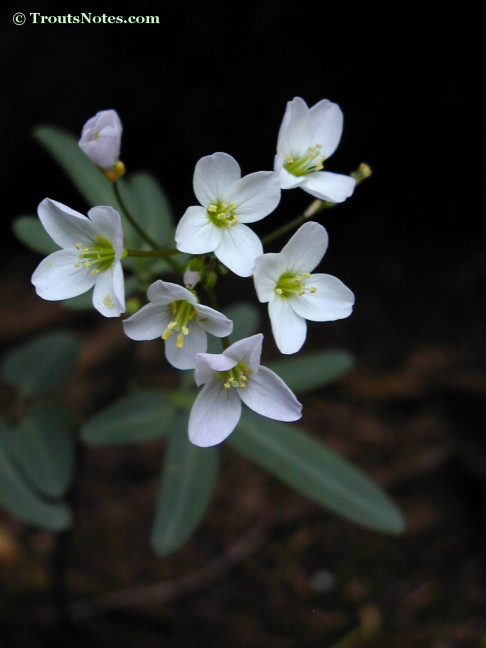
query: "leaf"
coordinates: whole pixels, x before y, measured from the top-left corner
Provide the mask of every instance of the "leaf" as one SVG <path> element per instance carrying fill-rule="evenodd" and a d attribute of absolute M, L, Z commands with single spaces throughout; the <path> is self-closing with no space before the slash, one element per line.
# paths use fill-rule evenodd
<path fill-rule="evenodd" d="M 74 431 L 75 421 L 69 410 L 56 403 L 40 403 L 34 407 L 26 418 L 21 421 L 17 429 L 7 437 L 10 456 L 18 469 L 38 492 L 45 497 L 55 499 L 62 497 L 69 487 L 73 476 L 75 443 Z"/>
<path fill-rule="evenodd" d="M 342 350 L 334 350 L 330 351 L 322 351 L 287 359 L 281 359 L 267 364 L 267 366 L 280 376 L 294 392 L 304 393 L 320 388 L 336 380 L 348 372 L 353 365 L 354 360 L 351 354 Z"/>
<path fill-rule="evenodd" d="M 393 534 L 402 533 L 405 525 L 403 515 L 392 501 L 370 478 L 309 434 L 290 425 L 267 419 L 263 419 L 252 412 L 245 411 L 237 430 L 229 437 L 229 441 L 236 450 L 309 499 L 352 521 L 372 529 Z"/>
<path fill-rule="evenodd" d="M 218 448 L 199 448 L 190 443 L 187 434 L 188 411 L 178 417 L 177 423 L 173 425 L 169 439 L 161 476 L 156 506 L 156 511 L 151 536 L 151 546 L 158 555 L 168 555 L 186 542 L 203 517 L 211 498 L 216 481 L 219 455 Z"/>
<path fill-rule="evenodd" d="M 13 232 L 20 242 L 36 252 L 43 254 L 49 254 L 59 249 L 58 247 L 46 232 L 38 218 L 34 216 L 25 215 L 19 216 L 13 221 L 12 228 Z"/>
<path fill-rule="evenodd" d="M 134 443 L 150 441 L 165 436 L 174 423 L 175 407 L 167 395 L 160 391 L 140 391 L 120 399 L 92 418 L 81 428 L 81 439 L 91 445 L 107 445 L 123 443 Z"/>
<path fill-rule="evenodd" d="M 38 396 L 52 392 L 62 385 L 75 368 L 81 349 L 81 344 L 79 338 L 67 332 L 60 331 L 46 334 L 16 349 L 5 357 L 0 368 L 1 378 L 7 383 L 21 390 L 26 396 Z"/>
<path fill-rule="evenodd" d="M 52 531 L 61 531 L 66 529 L 71 525 L 72 517 L 68 506 L 62 502 L 50 502 L 43 499 L 34 491 L 10 459 L 5 441 L 8 435 L 15 434 L 14 430 L 9 429 L 0 423 L 0 505 L 6 509 L 9 513 L 26 523 L 46 528 Z"/>

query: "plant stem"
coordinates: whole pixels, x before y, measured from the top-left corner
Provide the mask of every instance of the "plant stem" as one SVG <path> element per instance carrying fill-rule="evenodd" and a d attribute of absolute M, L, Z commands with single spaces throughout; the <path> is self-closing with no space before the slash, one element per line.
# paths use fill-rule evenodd
<path fill-rule="evenodd" d="M 113 183 L 114 190 L 116 197 L 122 208 L 126 217 L 130 224 L 144 241 L 150 245 L 154 250 L 160 247 L 139 225 L 134 218 L 128 209 L 124 201 L 121 196 L 119 188 L 117 182 Z"/>

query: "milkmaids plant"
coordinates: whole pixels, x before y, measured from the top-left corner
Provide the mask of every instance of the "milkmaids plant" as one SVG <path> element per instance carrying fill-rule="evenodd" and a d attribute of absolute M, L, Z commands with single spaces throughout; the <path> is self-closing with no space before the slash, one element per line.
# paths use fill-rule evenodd
<path fill-rule="evenodd" d="M 81 341 L 67 332 L 44 335 L 11 353 L 3 362 L 0 376 L 23 396 L 23 406 L 0 426 L 0 504 L 22 520 L 55 531 L 68 529 L 73 519 L 67 494 L 78 473 L 75 447 L 143 443 L 167 436 L 150 544 L 157 553 L 165 556 L 185 543 L 204 516 L 217 480 L 219 446 L 223 441 L 303 495 L 354 522 L 387 533 L 401 533 L 405 523 L 399 509 L 373 481 L 294 422 L 302 418 L 302 406 L 297 396 L 322 387 L 343 375 L 353 363 L 348 352 L 323 350 L 295 356 L 305 345 L 308 321 L 331 322 L 351 316 L 355 299 L 352 291 L 334 276 L 317 271 L 328 246 L 327 230 L 314 218 L 352 195 L 356 185 L 371 174 L 365 163 L 349 176 L 327 171 L 328 160 L 340 142 L 344 118 L 338 105 L 325 99 L 310 108 L 301 97 L 288 102 L 278 136 L 273 170 L 255 171 L 244 176 L 232 155 L 218 151 L 197 161 L 192 184 L 197 201 L 174 225 L 167 197 L 152 175 L 138 172 L 127 178 L 120 158 L 122 125 L 115 110 L 103 110 L 85 123 L 80 140 L 56 128 L 42 126 L 35 130 L 35 138 L 58 162 L 85 198 L 89 208 L 86 215 L 51 198 L 41 200 L 37 215 L 16 218 L 13 229 L 20 240 L 45 256 L 31 277 L 38 296 L 77 309 L 94 307 L 103 317 L 120 318 L 126 336 L 140 344 L 164 344 L 166 361 L 178 371 L 192 371 L 166 390 L 141 388 L 126 394 L 86 420 L 78 420 L 53 398 L 73 371 Z M 314 198 L 301 215 L 261 238 L 253 227 L 278 208 L 283 191 L 299 187 Z M 219 286 L 235 275 L 248 280 L 256 302 L 220 305 Z M 269 324 L 282 359 L 261 364 L 262 348 L 272 344 L 258 328 L 257 302 L 268 304 Z M 279 238 L 280 252 L 264 249 Z"/>

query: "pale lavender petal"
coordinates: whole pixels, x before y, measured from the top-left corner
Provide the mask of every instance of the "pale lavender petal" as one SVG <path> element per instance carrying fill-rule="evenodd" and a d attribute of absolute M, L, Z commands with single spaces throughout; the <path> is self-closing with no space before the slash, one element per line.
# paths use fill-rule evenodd
<path fill-rule="evenodd" d="M 322 200 L 338 203 L 343 202 L 347 198 L 353 194 L 356 182 L 351 176 L 322 171 L 309 174 L 305 178 L 305 183 L 301 186 L 306 192 Z"/>
<path fill-rule="evenodd" d="M 95 164 L 104 169 L 109 169 L 118 161 L 120 152 L 122 128 L 121 122 L 117 113 L 113 110 L 98 111 L 98 113 L 87 121 L 83 128 L 79 146 L 83 151 Z"/>
<path fill-rule="evenodd" d="M 300 350 L 305 341 L 307 332 L 307 325 L 305 319 L 295 313 L 290 302 L 295 300 L 274 296 L 269 303 L 269 314 L 271 322 L 273 335 L 276 343 L 281 353 L 286 354 L 293 354 Z"/>
<path fill-rule="evenodd" d="M 334 152 L 340 141 L 343 129 L 343 113 L 338 105 L 328 100 L 324 99 L 313 106 L 310 110 L 313 134 L 313 145 L 321 144 L 321 152 L 327 160 Z"/>
<path fill-rule="evenodd" d="M 249 228 L 245 225 L 237 223 L 235 225 L 222 229 L 222 239 L 220 243 L 214 251 L 219 260 L 232 271 L 239 276 L 244 277 L 251 276 L 255 259 L 263 253 L 263 247 L 259 237 Z"/>
<path fill-rule="evenodd" d="M 144 340 L 152 340 L 161 337 L 172 319 L 170 310 L 166 307 L 156 304 L 151 303 L 144 306 L 133 315 L 122 322 L 125 334 L 130 338 L 137 341 Z"/>
<path fill-rule="evenodd" d="M 97 311 L 106 317 L 118 317 L 125 309 L 125 305 L 118 299 L 117 292 L 114 287 L 114 276 L 115 268 L 113 266 L 97 275 L 93 293 L 93 305 Z"/>
<path fill-rule="evenodd" d="M 239 222 L 244 223 L 250 223 L 260 220 L 275 210 L 280 201 L 281 191 L 278 175 L 272 171 L 262 171 L 249 174 L 236 182 L 230 187 L 226 196 L 226 202 L 233 203 L 237 205 L 235 212 Z"/>
<path fill-rule="evenodd" d="M 194 375 L 195 381 L 198 387 L 203 384 L 208 382 L 218 372 L 222 372 L 230 370 L 238 364 L 238 360 L 231 357 L 220 354 L 198 353 L 196 359 L 196 363 Z"/>
<path fill-rule="evenodd" d="M 115 258 L 119 260 L 123 250 L 123 232 L 119 213 L 110 206 L 96 206 L 88 211 L 88 215 L 93 225 L 93 229 L 96 234 L 105 238 L 110 241 L 115 251 Z"/>
<path fill-rule="evenodd" d="M 306 282 L 306 294 L 293 298 L 292 305 L 295 312 L 302 317 L 308 320 L 315 321 L 333 321 L 347 317 L 351 314 L 355 300 L 353 292 L 348 288 L 340 280 L 333 276 L 326 274 L 313 274 Z M 315 287 L 316 291 L 312 293 L 307 292 L 310 287 Z"/>
<path fill-rule="evenodd" d="M 223 238 L 222 229 L 216 226 L 210 221 L 207 211 L 204 207 L 197 206 L 193 206 L 188 208 L 180 220 L 176 229 L 175 237 L 177 249 L 183 252 L 187 252 L 193 254 L 199 254 L 213 251 L 217 248 Z"/>
<path fill-rule="evenodd" d="M 239 165 L 233 157 L 225 153 L 217 152 L 212 155 L 201 158 L 196 164 L 193 181 L 194 192 L 200 204 L 206 208 L 210 205 L 219 201 L 226 202 L 231 202 L 226 199 L 226 193 L 229 187 L 241 177 L 241 171 Z"/>
<path fill-rule="evenodd" d="M 295 421 L 302 417 L 302 406 L 294 394 L 280 377 L 268 368 L 260 366 L 258 372 L 249 376 L 245 388 L 238 388 L 238 392 L 241 399 L 250 409 L 261 415 L 275 420 L 284 421 Z"/>
<path fill-rule="evenodd" d="M 94 239 L 95 231 L 91 222 L 86 216 L 75 211 L 63 204 L 46 197 L 38 206 L 38 215 L 43 227 L 56 244 L 63 248 L 74 248 L 77 243 L 81 243 L 83 247 L 90 246 Z"/>
<path fill-rule="evenodd" d="M 120 262 L 115 262 L 112 267 L 113 275 L 113 289 L 116 297 L 120 305 L 122 312 L 126 311 L 125 310 L 125 289 L 123 269 Z"/>
<path fill-rule="evenodd" d="M 256 373 L 260 366 L 260 359 L 262 350 L 263 338 L 263 334 L 259 333 L 249 337 L 241 339 L 234 343 L 223 352 L 224 357 L 232 358 L 248 367 L 252 373 Z"/>
<path fill-rule="evenodd" d="M 163 281 L 164 280 L 158 280 L 151 284 L 147 292 L 148 299 L 155 304 L 162 305 L 167 305 L 174 301 L 184 300 L 192 304 L 196 304 L 196 298 L 194 294 L 182 286 L 181 285 Z"/>
<path fill-rule="evenodd" d="M 171 365 L 176 368 L 181 370 L 192 369 L 196 366 L 196 354 L 201 353 L 205 353 L 207 348 L 207 337 L 206 333 L 197 323 L 189 322 L 188 325 L 189 334 L 184 337 L 183 347 L 177 347 L 177 339 L 179 332 L 174 330 L 172 334 L 165 342 L 165 352 L 166 358 Z"/>
<path fill-rule="evenodd" d="M 241 415 L 241 401 L 236 393 L 237 389 L 224 389 L 221 379 L 213 379 L 203 387 L 192 407 L 188 427 L 189 438 L 192 443 L 201 447 L 207 447 L 217 445 L 226 439 L 237 425 Z"/>
<path fill-rule="evenodd" d="M 74 297 L 84 293 L 93 287 L 95 280 L 90 268 L 86 268 L 78 263 L 79 253 L 76 249 L 56 251 L 44 259 L 33 273 L 31 280 L 39 296 L 46 300 L 56 301 Z"/>
<path fill-rule="evenodd" d="M 223 314 L 208 306 L 200 304 L 195 306 L 197 312 L 196 321 L 204 330 L 217 337 L 225 337 L 231 334 L 233 327 L 233 322 Z"/>
<path fill-rule="evenodd" d="M 285 259 L 287 272 L 292 272 L 299 274 L 312 271 L 321 261 L 327 249 L 328 243 L 328 235 L 324 227 L 318 223 L 311 221 L 305 223 L 298 229 L 287 243 L 282 249 L 281 256 Z"/>

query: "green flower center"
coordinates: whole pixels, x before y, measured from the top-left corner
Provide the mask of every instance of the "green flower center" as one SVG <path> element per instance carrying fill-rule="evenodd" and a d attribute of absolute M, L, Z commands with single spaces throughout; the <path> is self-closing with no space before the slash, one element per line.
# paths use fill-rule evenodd
<path fill-rule="evenodd" d="M 208 216 L 211 222 L 218 227 L 223 227 L 234 226 L 238 220 L 235 212 L 237 205 L 233 203 L 229 204 L 218 200 L 217 202 L 209 205 L 207 209 Z"/>
<path fill-rule="evenodd" d="M 310 278 L 310 273 L 303 273 L 299 276 L 289 272 L 282 274 L 275 286 L 275 293 L 279 296 L 285 298 L 304 295 L 306 293 L 315 293 L 317 289 L 313 286 L 307 289 L 305 280 Z"/>
<path fill-rule="evenodd" d="M 248 375 L 252 373 L 248 367 L 242 363 L 238 363 L 236 366 L 229 370 L 224 372 L 218 372 L 215 374 L 215 378 L 219 378 L 224 381 L 224 389 L 237 388 L 245 388 L 248 377 Z"/>
<path fill-rule="evenodd" d="M 92 267 L 91 274 L 96 275 L 110 268 L 115 259 L 115 251 L 110 241 L 104 237 L 96 234 L 94 244 L 84 248 L 81 243 L 77 243 L 75 247 L 80 253 L 78 259 L 75 264 L 76 268 L 82 267 L 87 268 Z"/>
<path fill-rule="evenodd" d="M 178 332 L 176 344 L 177 348 L 182 348 L 184 343 L 184 337 L 189 334 L 188 322 L 192 320 L 196 316 L 197 312 L 193 305 L 185 300 L 178 300 L 170 303 L 170 307 L 173 314 L 174 318 L 168 325 L 161 338 L 165 341 L 171 336 L 174 330 Z"/>
<path fill-rule="evenodd" d="M 314 146 L 309 147 L 305 155 L 301 157 L 294 158 L 292 155 L 288 155 L 284 163 L 284 167 L 287 171 L 295 176 L 303 176 L 324 169 L 323 163 L 325 159 L 325 156 L 321 154 L 321 144 L 317 144 Z"/>

